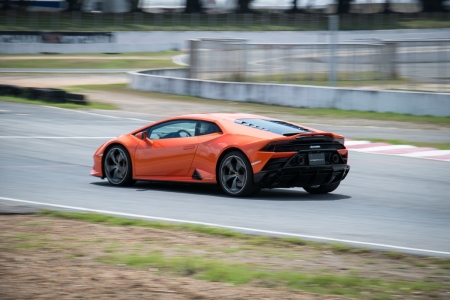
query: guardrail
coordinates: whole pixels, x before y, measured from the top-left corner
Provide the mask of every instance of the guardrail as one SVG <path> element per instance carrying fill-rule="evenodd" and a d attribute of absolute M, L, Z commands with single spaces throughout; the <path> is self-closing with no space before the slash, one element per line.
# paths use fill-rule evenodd
<path fill-rule="evenodd" d="M 347 110 L 382 112 L 388 112 L 424 116 L 450 117 L 450 94 L 392 91 L 380 91 L 308 86 L 283 84 L 227 82 L 210 80 L 194 79 L 188 79 L 189 69 L 170 69 L 166 70 L 150 70 L 138 72 L 129 72 L 129 87 L 133 89 L 180 95 L 186 95 L 210 99 L 260 103 L 264 104 L 306 108 L 333 108 Z"/>

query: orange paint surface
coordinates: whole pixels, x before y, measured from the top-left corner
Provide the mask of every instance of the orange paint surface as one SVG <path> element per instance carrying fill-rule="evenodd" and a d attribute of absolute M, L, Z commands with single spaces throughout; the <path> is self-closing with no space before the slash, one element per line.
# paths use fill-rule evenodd
<path fill-rule="evenodd" d="M 111 145 L 119 144 L 125 147 L 131 157 L 133 179 L 142 180 L 216 183 L 216 170 L 221 157 L 226 151 L 237 150 L 244 153 L 252 166 L 254 173 L 260 172 L 270 159 L 279 158 L 288 158 L 294 156 L 297 152 L 271 152 L 262 150 L 268 143 L 287 141 L 295 141 L 298 136 L 324 135 L 329 137 L 343 139 L 343 136 L 310 128 L 297 124 L 293 124 L 312 131 L 291 136 L 285 136 L 268 131 L 250 127 L 235 123 L 236 119 L 255 119 L 277 120 L 271 118 L 248 114 L 231 113 L 202 114 L 186 115 L 166 119 L 142 127 L 136 130 L 118 137 L 109 141 L 98 148 L 94 155 L 94 165 L 90 175 L 104 178 L 101 159 Z M 157 139 L 141 139 L 135 135 L 161 123 L 180 119 L 185 120 L 200 120 L 215 123 L 223 132 L 197 136 Z M 346 163 L 348 156 L 348 149 L 338 149 L 339 153 Z M 192 178 L 195 171 L 201 176 L 201 180 Z"/>

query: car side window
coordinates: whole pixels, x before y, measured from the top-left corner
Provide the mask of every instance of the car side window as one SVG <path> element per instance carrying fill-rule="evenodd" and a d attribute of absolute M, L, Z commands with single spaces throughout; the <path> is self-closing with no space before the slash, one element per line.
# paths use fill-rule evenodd
<path fill-rule="evenodd" d="M 198 121 L 195 130 L 195 135 L 198 136 L 210 134 L 214 133 L 221 132 L 221 130 L 215 123 L 204 121 Z"/>
<path fill-rule="evenodd" d="M 149 128 L 148 134 L 149 138 L 153 140 L 155 139 L 178 138 L 189 137 L 195 135 L 197 121 L 191 120 L 177 120 L 175 121 L 171 121 L 156 125 Z"/>

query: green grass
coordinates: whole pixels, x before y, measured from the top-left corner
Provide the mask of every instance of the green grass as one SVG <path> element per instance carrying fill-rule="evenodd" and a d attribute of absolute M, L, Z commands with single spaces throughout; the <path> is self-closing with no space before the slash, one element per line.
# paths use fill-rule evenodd
<path fill-rule="evenodd" d="M 91 59 L 78 59 L 74 58 L 62 59 L 52 59 L 40 59 L 36 60 L 32 59 L 8 60 L 0 60 L 0 68 L 51 68 L 56 69 L 60 68 L 69 69 L 145 69 L 175 67 L 180 67 L 169 60 L 155 60 L 133 59 L 117 59 L 107 60 L 103 59 L 99 60 Z"/>
<path fill-rule="evenodd" d="M 12 237 L 14 240 L 21 241 L 27 241 L 34 240 L 38 239 L 42 237 L 41 235 L 33 234 L 17 234 Z"/>
<path fill-rule="evenodd" d="M 450 27 L 449 26 L 449 24 L 444 24 L 447 22 L 440 20 L 435 20 L 432 18 L 428 18 L 430 19 L 421 19 L 413 21 L 400 21 L 398 25 L 408 29 L 425 29 L 440 28 L 440 26 Z"/>
<path fill-rule="evenodd" d="M 49 210 L 42 210 L 39 214 L 43 216 L 84 221 L 92 223 L 114 226 L 132 226 L 167 230 L 193 232 L 218 237 L 230 238 L 240 240 L 251 246 L 289 247 L 307 246 L 311 246 L 319 250 L 327 250 L 337 254 L 353 253 L 354 254 L 375 253 L 377 252 L 366 248 L 354 247 L 341 244 L 331 244 L 308 241 L 300 238 L 289 237 L 285 238 L 249 235 L 226 229 L 185 223 L 178 224 L 143 220 L 139 219 L 131 219 L 95 213 L 61 212 Z M 384 252 L 387 257 L 397 256 L 406 257 L 404 254 L 395 252 Z M 449 262 L 445 259 L 442 263 L 440 258 L 432 263 L 440 263 L 446 266 Z"/>
<path fill-rule="evenodd" d="M 270 31 L 274 30 L 295 31 L 328 30 L 328 14 L 298 14 L 270 13 L 266 11 L 261 14 L 210 14 L 192 15 L 180 13 L 154 14 L 147 13 L 107 14 L 78 13 L 72 14 L 71 12 L 51 13 L 41 12 L 32 14 L 15 11 L 0 11 L 0 30 L 41 30 L 82 31 L 152 31 L 156 30 L 171 31 L 201 30 L 212 31 Z M 374 30 L 397 29 L 446 28 L 450 27 L 450 21 L 449 14 L 400 14 L 387 15 L 381 14 L 351 14 L 341 16 L 339 24 L 341 30 Z"/>
<path fill-rule="evenodd" d="M 214 100 L 188 96 L 183 96 L 151 92 L 137 91 L 128 88 L 126 84 L 111 84 L 107 85 L 83 85 L 68 87 L 66 88 L 76 92 L 81 92 L 94 90 L 122 93 L 133 95 L 166 100 L 171 101 L 182 101 L 202 104 L 223 105 L 235 105 L 236 111 L 267 115 L 278 115 L 282 114 L 299 116 L 331 118 L 346 119 L 362 119 L 405 122 L 429 124 L 450 126 L 450 117 L 417 116 L 394 113 L 365 112 L 359 111 L 322 108 L 298 108 L 251 103 Z"/>
<path fill-rule="evenodd" d="M 150 59 L 154 57 L 165 57 L 170 58 L 173 56 L 181 54 L 185 54 L 186 52 L 179 51 L 175 51 L 169 50 L 171 51 L 149 52 L 137 52 L 115 53 L 66 53 L 32 54 L 1 54 L 0 57 L 13 57 L 17 56 L 24 57 L 45 57 L 50 59 L 54 57 L 60 57 L 58 56 L 69 57 L 75 57 L 73 58 L 90 56 L 101 57 L 105 57 L 112 58 L 126 56 L 139 56 L 146 57 Z"/>
<path fill-rule="evenodd" d="M 149 269 L 149 267 L 156 268 L 162 272 L 184 276 L 191 276 L 197 279 L 214 282 L 224 282 L 234 284 L 245 284 L 257 280 L 261 286 L 262 282 L 267 287 L 280 287 L 296 289 L 323 294 L 341 295 L 352 297 L 363 297 L 367 299 L 367 292 L 388 298 L 393 295 L 403 294 L 410 294 L 416 292 L 431 293 L 445 286 L 441 284 L 433 283 L 423 281 L 419 282 L 392 281 L 360 277 L 355 275 L 315 275 L 283 270 L 273 271 L 266 270 L 253 264 L 237 263 L 206 259 L 199 257 L 165 257 L 160 251 L 154 251 L 146 255 L 126 254 L 116 254 L 99 257 L 97 260 L 103 263 L 126 265 L 137 268 Z"/>
<path fill-rule="evenodd" d="M 388 257 L 389 258 L 397 260 L 401 260 L 407 257 L 405 254 L 397 252 L 384 252 L 384 256 Z"/>
<path fill-rule="evenodd" d="M 438 265 L 441 269 L 450 270 L 450 258 L 434 258 L 429 261 L 431 262 Z"/>
<path fill-rule="evenodd" d="M 400 260 L 405 264 L 411 263 L 411 267 L 420 267 L 428 265 L 446 274 L 450 259 L 421 257 L 395 252 L 382 252 L 343 245 L 310 242 L 294 238 L 279 238 L 248 235 L 225 229 L 208 227 L 190 224 L 176 224 L 124 218 L 93 213 L 47 211 L 38 213 L 43 216 L 79 220 L 92 223 L 115 226 L 130 226 L 199 233 L 218 238 L 234 239 L 244 243 L 229 251 L 223 251 L 226 256 L 205 254 L 199 255 L 197 251 L 173 251 L 172 247 L 162 246 L 158 251 L 158 244 L 147 249 L 143 244 L 131 245 L 109 242 L 102 247 L 104 254 L 95 258 L 98 262 L 116 265 L 124 265 L 136 268 L 151 269 L 165 275 L 186 276 L 201 280 L 239 285 L 244 284 L 253 284 L 270 288 L 293 289 L 323 294 L 370 299 L 390 299 L 396 295 L 401 295 L 404 299 L 417 295 L 437 295 L 448 288 L 447 285 L 426 278 L 409 281 L 392 280 L 384 278 L 382 274 L 375 273 L 369 276 L 356 270 L 340 271 L 323 269 L 316 272 L 306 272 L 297 267 L 293 268 L 283 265 L 274 267 L 260 262 L 245 263 L 232 261 L 236 251 L 250 251 L 248 255 L 256 255 L 260 253 L 277 254 L 292 253 L 301 254 L 303 250 L 314 251 L 317 262 L 321 260 L 324 254 L 330 255 L 329 251 L 341 255 L 346 255 L 345 259 L 358 259 L 375 264 L 380 259 Z M 36 247 L 34 236 L 26 235 L 17 235 L 17 242 L 31 248 Z M 84 255 L 82 251 L 75 248 L 69 257 L 75 259 Z M 207 250 L 204 244 L 198 248 Z M 214 247 L 208 251 L 217 252 Z"/>
<path fill-rule="evenodd" d="M 441 150 L 449 150 L 450 148 L 450 142 L 437 143 L 435 142 L 419 142 L 400 140 L 384 139 L 380 139 L 366 138 L 368 139 L 363 138 L 359 138 L 356 140 L 365 140 L 373 142 L 379 142 L 386 143 L 394 145 L 410 145 L 420 147 L 424 147 L 435 148 Z"/>
<path fill-rule="evenodd" d="M 337 74 L 336 87 L 353 87 L 370 85 L 371 86 L 377 86 L 389 84 L 407 84 L 408 80 L 404 78 L 386 79 L 378 72 L 341 72 Z M 312 85 L 315 86 L 329 86 L 328 77 L 328 73 L 298 73 L 296 74 L 275 74 L 264 76 L 253 76 L 246 79 L 246 81 L 255 82 L 267 82 L 285 84 Z M 235 78 L 231 78 L 230 81 L 234 81 Z"/>
<path fill-rule="evenodd" d="M 25 249 L 32 249 L 45 247 L 48 244 L 46 243 L 47 239 L 45 235 L 33 234 L 17 234 L 12 237 L 13 241 L 17 242 L 10 245 L 10 246 L 14 248 Z"/>
<path fill-rule="evenodd" d="M 93 109 L 114 110 L 118 108 L 110 104 L 102 103 L 90 102 L 89 101 L 87 105 L 83 105 L 71 103 L 58 103 L 50 102 L 39 100 L 32 100 L 24 98 L 9 96 L 0 96 L 0 101 L 12 102 L 29 104 L 42 105 L 51 106 L 70 109 Z"/>
<path fill-rule="evenodd" d="M 308 241 L 298 238 L 280 238 L 264 236 L 259 236 L 244 234 L 226 229 L 190 224 L 179 224 L 159 222 L 136 219 L 130 219 L 94 213 L 60 212 L 47 210 L 41 211 L 40 215 L 60 218 L 80 220 L 88 222 L 116 226 L 133 226 L 169 230 L 183 231 L 199 233 L 218 237 L 231 238 L 241 240 L 250 245 L 257 246 L 291 247 L 311 245 L 319 247 L 322 249 L 336 250 L 331 245 Z M 351 248 L 353 252 L 358 252 L 362 248 L 357 248 L 346 246 L 342 246 Z M 364 252 L 368 251 L 363 248 Z"/>

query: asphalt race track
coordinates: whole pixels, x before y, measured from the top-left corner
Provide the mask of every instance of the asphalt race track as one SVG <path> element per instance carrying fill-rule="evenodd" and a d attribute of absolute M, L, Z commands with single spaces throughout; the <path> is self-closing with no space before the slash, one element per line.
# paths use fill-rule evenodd
<path fill-rule="evenodd" d="M 125 216 L 169 219 L 212 224 L 256 234 L 295 236 L 321 241 L 350 243 L 358 246 L 436 256 L 450 256 L 450 196 L 449 163 L 422 159 L 351 152 L 350 157 L 351 170 L 349 176 L 334 193 L 326 195 L 311 195 L 299 189 L 264 190 L 253 198 L 231 198 L 224 195 L 214 186 L 139 182 L 131 188 L 114 188 L 101 179 L 88 176 L 92 166 L 92 154 L 106 140 L 161 118 L 160 116 L 121 112 L 89 111 L 76 111 L 14 103 L 0 102 L 0 202 L 8 204 L 25 204 L 37 207 L 54 209 L 81 208 L 90 211 L 100 210 Z"/>

